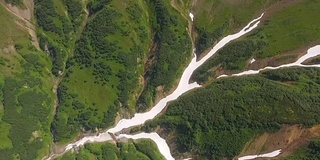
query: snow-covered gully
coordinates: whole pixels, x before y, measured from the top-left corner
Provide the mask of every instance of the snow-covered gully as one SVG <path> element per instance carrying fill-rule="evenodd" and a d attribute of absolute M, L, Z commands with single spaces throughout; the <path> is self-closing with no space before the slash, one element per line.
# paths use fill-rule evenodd
<path fill-rule="evenodd" d="M 83 146 L 86 143 L 112 141 L 115 137 L 116 139 L 125 138 L 137 139 L 144 138 L 148 138 L 154 141 L 157 145 L 161 153 L 166 159 L 170 160 L 174 159 L 171 154 L 168 146 L 164 139 L 160 137 L 157 133 L 141 133 L 133 135 L 121 134 L 117 136 L 117 135 L 120 132 L 124 129 L 144 124 L 147 120 L 151 120 L 159 114 L 166 106 L 169 102 L 175 100 L 180 96 L 188 91 L 201 86 L 195 82 L 193 83 L 189 83 L 191 76 L 195 70 L 216 53 L 220 49 L 225 46 L 229 42 L 238 38 L 253 30 L 253 29 L 257 27 L 263 14 L 259 17 L 253 20 L 246 26 L 236 34 L 229 35 L 225 37 L 217 43 L 207 55 L 200 60 L 196 62 L 196 54 L 193 58 L 186 69 L 184 71 L 177 87 L 175 91 L 171 94 L 160 100 L 150 111 L 143 113 L 137 113 L 130 119 L 123 119 L 118 122 L 116 126 L 103 132 L 96 136 L 88 136 L 67 145 L 63 153 L 51 155 L 48 159 L 52 158 L 65 153 L 75 147 Z M 302 65 L 302 62 L 309 58 L 316 56 L 320 54 L 320 45 L 309 49 L 307 54 L 298 59 L 296 62 L 289 64 L 282 65 L 278 67 L 267 67 L 260 70 L 254 71 L 249 70 L 238 74 L 230 75 L 229 76 L 237 76 L 252 74 L 256 74 L 263 70 L 270 69 L 276 69 L 284 67 L 298 66 L 305 67 L 320 67 L 320 65 Z M 217 78 L 228 77 L 227 75 L 223 75 Z M 191 13 L 190 17 L 193 21 L 193 16 Z M 116 135 L 114 138 L 109 134 L 112 134 Z M 265 156 L 264 155 L 253 155 L 256 156 Z M 271 155 L 270 153 L 267 156 Z"/>

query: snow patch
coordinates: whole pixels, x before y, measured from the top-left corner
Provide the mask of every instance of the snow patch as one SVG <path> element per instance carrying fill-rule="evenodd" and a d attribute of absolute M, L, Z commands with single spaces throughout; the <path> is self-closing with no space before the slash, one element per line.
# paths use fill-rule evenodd
<path fill-rule="evenodd" d="M 256 61 L 253 57 L 250 61 L 250 64 L 254 63 Z"/>
<path fill-rule="evenodd" d="M 269 153 L 256 155 L 252 155 L 244 156 L 237 159 L 239 160 L 249 160 L 254 159 L 260 157 L 270 158 L 278 156 L 281 152 L 281 149 L 274 151 Z"/>
<path fill-rule="evenodd" d="M 190 11 L 189 15 L 192 21 L 194 20 L 194 16 Z"/>

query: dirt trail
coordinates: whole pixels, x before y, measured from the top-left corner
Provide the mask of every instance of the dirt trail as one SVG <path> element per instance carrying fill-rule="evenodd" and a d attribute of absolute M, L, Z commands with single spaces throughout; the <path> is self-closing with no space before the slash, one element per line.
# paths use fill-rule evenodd
<path fill-rule="evenodd" d="M 4 0 L 0 0 L 1 5 L 5 7 L 6 10 L 15 16 L 15 17 L 19 19 L 15 21 L 20 26 L 28 30 L 29 35 L 30 35 L 32 40 L 32 44 L 39 50 L 40 50 L 39 43 L 36 34 L 34 24 L 33 25 L 31 21 L 33 14 L 33 9 L 34 5 L 33 0 L 24 0 L 24 3 L 26 7 L 26 9 L 22 9 L 15 6 L 10 5 L 5 3 Z"/>

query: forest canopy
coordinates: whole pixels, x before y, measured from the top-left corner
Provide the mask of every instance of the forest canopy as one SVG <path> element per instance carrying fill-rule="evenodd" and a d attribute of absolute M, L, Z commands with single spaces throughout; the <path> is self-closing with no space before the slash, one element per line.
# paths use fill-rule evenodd
<path fill-rule="evenodd" d="M 164 115 L 149 123 L 144 128 L 148 131 L 159 125 L 167 131 L 176 133 L 176 143 L 178 144 L 180 152 L 190 151 L 194 154 L 210 159 L 231 158 L 239 154 L 242 148 L 251 138 L 260 133 L 277 131 L 283 124 L 302 124 L 305 126 L 311 126 L 320 123 L 320 68 L 286 68 L 272 71 L 266 71 L 258 75 L 236 77 L 222 78 L 207 86 L 185 95 L 170 104 Z"/>

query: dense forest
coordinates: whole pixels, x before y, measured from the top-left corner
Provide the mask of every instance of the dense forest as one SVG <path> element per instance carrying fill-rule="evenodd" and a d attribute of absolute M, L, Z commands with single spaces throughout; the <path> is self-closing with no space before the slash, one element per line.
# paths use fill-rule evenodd
<path fill-rule="evenodd" d="M 149 67 L 146 71 L 145 78 L 146 76 L 147 84 L 138 100 L 137 109 L 139 111 L 144 111 L 152 105 L 157 94 L 155 89 L 159 86 L 163 86 L 163 91 L 167 91 L 169 89 L 173 86 L 176 79 L 180 77 L 183 69 L 187 63 L 191 58 L 192 54 L 191 43 L 187 30 L 187 22 L 180 14 L 180 13 L 173 9 L 168 2 L 161 0 L 147 0 L 147 3 L 150 8 L 150 19 L 155 47 L 151 52 L 149 56 L 149 61 L 154 61 Z"/>
<path fill-rule="evenodd" d="M 121 3 L 114 1 L 106 1 L 102 2 L 93 2 L 88 5 L 90 15 L 88 24 L 86 24 L 80 37 L 75 43 L 75 47 L 73 55 L 68 60 L 66 64 L 66 74 L 58 89 L 59 105 L 57 109 L 57 113 L 52 124 L 52 130 L 56 141 L 73 138 L 81 129 L 87 131 L 89 130 L 94 131 L 98 128 L 105 128 L 113 124 L 116 114 L 119 110 L 121 105 L 123 109 L 131 110 L 134 105 L 135 99 L 134 95 L 140 90 L 141 86 L 137 85 L 139 82 L 139 75 L 141 75 L 143 70 L 143 60 L 149 46 L 145 38 L 150 37 L 150 31 L 148 30 L 146 21 L 147 15 L 137 14 L 136 10 L 141 11 L 144 6 L 142 2 L 127 2 L 129 6 L 126 8 L 121 8 Z M 95 6 L 98 4 L 104 6 Z"/>
<path fill-rule="evenodd" d="M 264 72 L 259 75 L 250 76 L 234 77 L 218 80 L 206 87 L 183 96 L 177 101 L 171 103 L 164 115 L 147 124 L 144 129 L 148 131 L 154 127 L 159 125 L 168 132 L 175 132 L 176 142 L 179 146 L 179 151 L 183 153 L 187 151 L 208 159 L 219 159 L 223 157 L 231 158 L 239 154 L 242 148 L 251 138 L 260 133 L 265 132 L 272 132 L 277 130 L 284 124 L 302 124 L 305 126 L 311 126 L 319 123 L 320 105 L 320 69 L 316 68 L 288 68 L 277 70 Z"/>
<path fill-rule="evenodd" d="M 51 56 L 52 62 L 52 73 L 56 76 L 61 75 L 64 71 L 65 65 L 68 55 L 70 55 L 73 48 L 73 43 L 76 36 L 75 34 L 82 21 L 84 18 L 82 3 L 78 1 L 74 0 L 59 0 L 55 1 L 51 0 L 35 0 L 34 2 L 35 8 L 34 12 L 37 24 L 39 28 L 38 34 L 39 44 L 42 50 L 47 52 Z M 64 11 L 66 9 L 67 17 Z"/>
<path fill-rule="evenodd" d="M 145 139 L 141 139 L 143 140 L 133 141 L 131 140 L 125 143 L 121 142 L 119 142 L 115 145 L 110 143 L 92 144 L 87 144 L 82 148 L 79 150 L 77 154 L 73 154 L 69 152 L 61 157 L 57 158 L 57 160 L 73 160 L 86 159 L 109 160 L 130 160 L 134 159 L 145 160 L 165 160 L 165 158 L 160 154 L 156 145 L 153 141 Z"/>
<path fill-rule="evenodd" d="M 173 83 L 178 77 L 177 71 L 181 71 L 191 56 L 191 42 L 188 34 L 186 30 L 187 22 L 165 1 L 132 1 L 128 0 L 124 2 L 110 1 L 97 2 L 99 1 L 93 1 L 87 4 L 89 14 L 88 21 L 83 30 L 79 38 L 75 43 L 73 55 L 66 61 L 66 70 L 65 75 L 58 89 L 59 105 L 52 126 L 52 131 L 56 142 L 74 138 L 77 133 L 81 130 L 88 131 L 95 131 L 100 128 L 105 128 L 112 125 L 119 110 L 132 113 L 145 110 L 150 107 L 156 94 L 156 87 L 165 85 L 165 89 L 172 87 Z M 123 9 L 122 3 L 129 5 Z M 146 8 L 148 8 L 147 12 L 142 11 Z M 155 47 L 150 50 L 150 45 Z M 153 37 L 153 42 L 150 41 L 151 37 Z"/>
<path fill-rule="evenodd" d="M 257 41 L 257 42 L 250 40 L 241 40 L 243 41 L 239 41 L 231 42 L 231 43 L 227 45 L 216 53 L 217 55 L 210 59 L 200 67 L 196 70 L 192 77 L 192 79 L 197 81 L 198 82 L 202 83 L 207 81 L 209 77 L 216 77 L 215 74 L 216 70 L 209 70 L 214 66 L 220 66 L 220 69 L 229 70 L 240 71 L 245 69 L 247 65 L 247 60 L 251 58 L 254 55 L 266 45 L 263 41 Z"/>
<path fill-rule="evenodd" d="M 268 59 L 272 59 L 282 64 L 296 58 L 299 53 L 320 41 L 320 20 L 318 11 L 320 1 L 312 0 L 291 1 L 263 0 L 240 0 L 236 1 L 208 0 L 195 1 L 187 0 L 26 0 L 2 0 L 0 6 L 0 150 L 0 160 L 17 159 L 42 159 L 46 156 L 57 152 L 65 145 L 88 134 L 110 128 L 121 118 L 130 118 L 134 113 L 146 111 L 155 104 L 156 99 L 166 95 L 174 88 L 184 69 L 192 57 L 192 48 L 200 58 L 218 41 L 226 35 L 235 33 L 251 20 L 266 12 L 258 27 L 246 35 L 226 45 L 204 64 L 193 73 L 192 80 L 207 85 L 189 92 L 172 102 L 160 116 L 130 131 L 159 131 L 160 135 L 168 140 L 172 153 L 179 156 L 192 155 L 196 159 L 231 159 L 239 154 L 248 141 L 264 132 L 276 132 L 284 125 L 300 124 L 306 128 L 320 123 L 320 68 L 286 68 L 270 71 L 265 71 L 256 75 L 215 79 L 219 73 L 234 73 L 248 69 L 250 59 L 255 58 L 261 67 L 271 64 Z M 112 159 L 129 160 L 133 159 L 158 160 L 164 159 L 153 141 L 144 139 L 134 140 L 121 139 L 113 143 L 108 142 L 87 144 L 56 158 L 61 160 L 100 159 Z M 319 159 L 320 142 L 316 137 L 285 159 Z M 319 56 L 304 63 L 319 64 Z M 190 11 L 195 16 L 192 22 L 189 16 Z"/>

